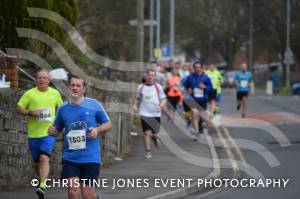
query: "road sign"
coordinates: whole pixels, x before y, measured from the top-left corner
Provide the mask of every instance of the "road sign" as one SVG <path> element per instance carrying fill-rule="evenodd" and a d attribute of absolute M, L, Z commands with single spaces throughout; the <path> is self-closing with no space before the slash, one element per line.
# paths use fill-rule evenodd
<path fill-rule="evenodd" d="M 294 64 L 293 53 L 290 48 L 287 48 L 284 54 L 284 64 Z"/>
<path fill-rule="evenodd" d="M 154 57 L 157 58 L 161 58 L 162 54 L 162 49 L 160 48 L 155 48 L 154 51 Z"/>
<path fill-rule="evenodd" d="M 162 45 L 161 49 L 162 47 L 162 57 L 170 57 L 170 52 L 171 54 L 170 49 L 170 45 L 169 44 L 166 44 Z"/>
<path fill-rule="evenodd" d="M 157 25 L 157 21 L 155 20 L 144 20 L 144 26 L 156 26 Z M 137 26 L 138 22 L 138 20 L 134 19 L 133 20 L 129 20 L 128 22 L 130 26 Z"/>

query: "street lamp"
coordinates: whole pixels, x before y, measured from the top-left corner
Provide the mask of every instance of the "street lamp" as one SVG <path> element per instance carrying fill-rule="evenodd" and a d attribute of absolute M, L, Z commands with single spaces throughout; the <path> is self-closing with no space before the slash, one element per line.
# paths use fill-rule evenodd
<path fill-rule="evenodd" d="M 153 46 L 154 42 L 153 44 L 154 36 L 154 26 L 152 25 L 150 25 L 149 38 L 149 60 L 152 60 L 153 58 Z M 154 19 L 154 0 L 150 0 L 150 21 L 153 21 Z"/>
<path fill-rule="evenodd" d="M 293 62 L 293 54 L 290 47 L 290 21 L 291 7 L 290 0 L 287 0 L 287 17 L 286 21 L 287 19 L 286 41 L 286 50 L 284 54 L 284 62 L 286 65 L 286 87 L 289 88 L 290 88 L 290 64 L 294 63 Z"/>
<path fill-rule="evenodd" d="M 175 4 L 174 0 L 170 0 L 170 57 L 172 58 L 174 55 L 174 45 L 175 29 Z"/>
<path fill-rule="evenodd" d="M 254 71 L 253 68 L 253 0 L 250 0 L 250 9 L 249 26 L 249 57 L 248 64 L 249 68 L 253 74 Z"/>
<path fill-rule="evenodd" d="M 160 15 L 160 11 L 161 7 L 160 9 L 161 2 L 160 1 L 162 0 L 156 0 L 156 19 L 157 23 L 156 30 L 156 48 L 160 48 L 160 17 L 161 19 Z"/>
<path fill-rule="evenodd" d="M 137 43 L 138 47 L 136 52 L 137 56 L 137 59 L 140 63 L 141 67 L 143 66 L 143 62 L 144 58 L 143 54 L 144 52 L 144 0 L 140 0 L 138 1 L 137 2 Z"/>

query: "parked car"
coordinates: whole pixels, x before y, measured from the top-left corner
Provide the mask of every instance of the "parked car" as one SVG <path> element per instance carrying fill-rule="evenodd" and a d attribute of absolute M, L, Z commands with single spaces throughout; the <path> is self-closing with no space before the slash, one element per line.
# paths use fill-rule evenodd
<path fill-rule="evenodd" d="M 225 71 L 224 77 L 223 75 L 224 79 L 222 86 L 225 87 L 233 87 L 235 86 L 234 82 L 235 83 L 234 81 L 235 75 L 237 71 L 227 71 L 226 73 Z"/>
<path fill-rule="evenodd" d="M 300 82 L 293 84 L 292 89 L 292 94 L 295 95 L 300 95 Z"/>

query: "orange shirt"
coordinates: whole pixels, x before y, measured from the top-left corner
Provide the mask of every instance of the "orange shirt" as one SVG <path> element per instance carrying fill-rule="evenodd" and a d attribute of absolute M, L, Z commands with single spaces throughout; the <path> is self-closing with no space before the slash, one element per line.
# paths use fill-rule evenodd
<path fill-rule="evenodd" d="M 169 87 L 168 96 L 172 97 L 181 96 L 180 84 L 181 79 L 178 75 L 174 76 L 173 75 L 168 78 L 168 85 Z"/>

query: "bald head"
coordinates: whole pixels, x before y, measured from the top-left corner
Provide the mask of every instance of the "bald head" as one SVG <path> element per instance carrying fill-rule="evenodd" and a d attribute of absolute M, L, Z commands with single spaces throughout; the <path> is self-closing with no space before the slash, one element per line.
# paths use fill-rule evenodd
<path fill-rule="evenodd" d="M 215 70 L 216 68 L 217 67 L 213 64 L 209 64 L 209 69 L 211 70 Z"/>
<path fill-rule="evenodd" d="M 43 69 L 41 70 L 39 70 L 36 75 L 36 85 L 40 91 L 47 91 L 50 81 L 49 78 L 49 72 L 47 70 Z"/>
<path fill-rule="evenodd" d="M 242 63 L 241 65 L 241 69 L 242 71 L 246 71 L 247 69 L 247 64 L 246 63 Z"/>

